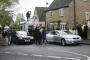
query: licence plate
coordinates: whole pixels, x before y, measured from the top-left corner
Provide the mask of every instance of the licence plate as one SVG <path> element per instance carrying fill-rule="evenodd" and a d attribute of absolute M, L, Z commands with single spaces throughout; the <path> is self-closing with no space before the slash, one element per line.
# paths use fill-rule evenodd
<path fill-rule="evenodd" d="M 30 40 L 25 40 L 25 42 L 30 42 Z"/>

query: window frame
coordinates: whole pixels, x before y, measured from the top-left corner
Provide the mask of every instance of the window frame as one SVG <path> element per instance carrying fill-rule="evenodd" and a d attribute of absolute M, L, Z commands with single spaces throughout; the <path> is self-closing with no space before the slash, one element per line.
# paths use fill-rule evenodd
<path fill-rule="evenodd" d="M 64 14 L 64 8 L 60 8 L 59 11 L 59 16 L 62 16 L 63 18 Z"/>
<path fill-rule="evenodd" d="M 49 11 L 48 14 L 50 16 L 52 16 L 52 11 Z"/>

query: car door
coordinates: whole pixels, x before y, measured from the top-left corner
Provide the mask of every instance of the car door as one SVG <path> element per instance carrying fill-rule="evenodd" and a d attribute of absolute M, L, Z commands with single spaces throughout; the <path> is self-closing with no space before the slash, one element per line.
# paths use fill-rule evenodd
<path fill-rule="evenodd" d="M 60 36 L 58 32 L 56 31 L 55 30 L 54 41 L 55 42 L 60 42 Z"/>
<path fill-rule="evenodd" d="M 49 42 L 53 42 L 54 40 L 54 34 L 50 33 L 49 32 L 46 36 L 47 41 Z"/>
<path fill-rule="evenodd" d="M 64 37 L 62 36 L 66 33 L 62 31 L 60 31 L 59 34 L 59 38 L 58 42 L 62 43 L 61 42 L 61 41 Z"/>

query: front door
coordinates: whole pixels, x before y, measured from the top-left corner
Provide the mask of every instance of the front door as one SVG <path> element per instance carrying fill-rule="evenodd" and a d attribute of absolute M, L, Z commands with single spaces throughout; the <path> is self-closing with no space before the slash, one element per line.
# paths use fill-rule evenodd
<path fill-rule="evenodd" d="M 65 23 L 60 23 L 60 30 L 67 30 L 67 24 Z"/>

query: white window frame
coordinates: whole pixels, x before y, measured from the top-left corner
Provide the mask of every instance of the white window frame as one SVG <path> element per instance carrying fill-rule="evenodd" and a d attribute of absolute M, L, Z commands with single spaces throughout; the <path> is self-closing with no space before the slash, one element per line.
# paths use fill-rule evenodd
<path fill-rule="evenodd" d="M 87 25 L 90 30 L 90 19 L 88 22 L 87 20 Z"/>
<path fill-rule="evenodd" d="M 90 12 L 85 12 L 85 16 L 86 20 L 89 20 L 90 18 Z"/>
<path fill-rule="evenodd" d="M 82 1 L 86 1 L 88 0 L 84 0 Z"/>
<path fill-rule="evenodd" d="M 50 16 L 52 16 L 52 11 L 49 11 L 48 14 Z"/>
<path fill-rule="evenodd" d="M 60 16 L 64 16 L 64 8 L 60 8 L 59 11 Z"/>
<path fill-rule="evenodd" d="M 66 23 L 65 23 L 60 23 L 60 30 L 68 30 L 66 29 L 67 25 Z"/>

